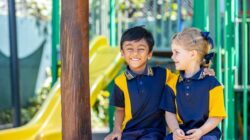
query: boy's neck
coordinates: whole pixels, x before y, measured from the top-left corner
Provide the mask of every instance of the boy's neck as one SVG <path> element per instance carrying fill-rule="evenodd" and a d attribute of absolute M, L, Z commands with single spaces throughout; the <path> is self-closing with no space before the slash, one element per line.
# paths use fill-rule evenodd
<path fill-rule="evenodd" d="M 191 65 L 193 64 L 189 65 L 190 66 L 186 69 L 185 70 L 185 78 L 190 78 L 197 73 L 200 69 L 200 65 L 196 64 Z"/>
<path fill-rule="evenodd" d="M 146 64 L 142 70 L 136 70 L 129 68 L 132 72 L 139 75 L 144 73 L 145 70 L 147 66 Z"/>

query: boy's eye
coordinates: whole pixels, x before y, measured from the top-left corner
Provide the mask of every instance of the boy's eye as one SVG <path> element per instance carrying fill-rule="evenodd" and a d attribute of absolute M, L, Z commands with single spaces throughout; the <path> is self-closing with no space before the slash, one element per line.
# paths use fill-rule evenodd
<path fill-rule="evenodd" d="M 124 50 L 130 53 L 136 52 L 139 53 L 144 53 L 146 49 L 144 48 L 140 48 L 136 49 L 132 48 L 127 48 Z"/>
<path fill-rule="evenodd" d="M 132 48 L 128 48 L 125 50 L 129 51 L 133 51 L 133 49 Z"/>
<path fill-rule="evenodd" d="M 146 50 L 143 48 L 139 48 L 138 51 L 142 52 L 142 51 Z"/>
<path fill-rule="evenodd" d="M 145 48 L 143 47 L 139 48 L 137 49 L 139 50 L 145 50 Z"/>

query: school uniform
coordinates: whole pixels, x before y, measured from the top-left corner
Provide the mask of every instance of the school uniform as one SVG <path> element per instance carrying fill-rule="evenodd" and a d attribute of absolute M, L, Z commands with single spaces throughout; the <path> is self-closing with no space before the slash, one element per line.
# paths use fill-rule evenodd
<path fill-rule="evenodd" d="M 180 71 L 179 77 L 176 82 L 176 86 L 168 89 L 171 94 L 171 100 L 167 99 L 169 95 L 164 94 L 161 102 L 160 107 L 165 110 L 176 114 L 179 125 L 182 130 L 186 133 L 188 130 L 201 127 L 205 123 L 209 117 L 221 117 L 225 118 L 226 114 L 224 106 L 223 87 L 214 76 L 205 76 L 201 73 L 203 73 L 203 68 L 201 68 L 195 75 L 190 78 L 185 78 L 184 73 Z M 220 139 L 221 135 L 221 132 L 217 126 L 200 139 L 215 140 Z M 165 139 L 172 139 L 172 134 L 171 134 Z"/>
<path fill-rule="evenodd" d="M 115 79 L 114 90 L 112 94 L 111 93 L 110 105 L 117 107 L 122 107 L 125 111 L 125 117 L 122 126 L 123 133 L 122 134 L 122 140 L 162 140 L 166 133 L 166 126 L 164 114 L 164 111 L 159 108 L 160 103 L 162 95 L 162 93 L 166 92 L 166 86 L 167 75 L 171 75 L 171 71 L 158 67 L 149 67 L 148 65 L 142 74 L 137 74 L 132 71 L 127 67 L 126 71 L 120 75 Z"/>

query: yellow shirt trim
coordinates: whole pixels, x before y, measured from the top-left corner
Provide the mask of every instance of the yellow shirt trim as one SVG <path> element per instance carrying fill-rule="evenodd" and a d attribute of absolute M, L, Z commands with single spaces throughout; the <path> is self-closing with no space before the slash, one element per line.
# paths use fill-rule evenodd
<path fill-rule="evenodd" d="M 220 85 L 215 87 L 209 91 L 209 117 L 221 117 L 225 118 L 226 117 L 226 113 L 224 105 L 224 104 L 223 87 Z"/>
<path fill-rule="evenodd" d="M 128 121 L 131 120 L 132 116 L 131 107 L 130 98 L 127 85 L 127 81 L 125 76 L 124 73 L 122 74 L 115 79 L 115 82 L 118 87 L 123 91 L 125 103 L 125 108 L 124 106 L 125 112 L 124 121 L 123 121 L 121 129 L 123 130 L 125 127 Z"/>
<path fill-rule="evenodd" d="M 167 85 L 173 90 L 175 97 L 176 95 L 176 86 L 178 79 L 178 75 L 171 72 L 170 70 L 166 69 L 166 85 Z M 178 108 L 175 100 L 176 112 L 176 114 L 177 120 L 179 124 L 183 124 L 183 122 L 178 113 Z"/>

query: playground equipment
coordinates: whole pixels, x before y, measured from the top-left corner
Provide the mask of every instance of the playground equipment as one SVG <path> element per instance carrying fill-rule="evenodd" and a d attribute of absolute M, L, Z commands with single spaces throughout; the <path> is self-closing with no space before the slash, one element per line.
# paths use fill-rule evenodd
<path fill-rule="evenodd" d="M 215 48 L 216 56 L 215 67 L 218 80 L 224 85 L 225 104 L 227 115 L 227 117 L 224 121 L 222 126 L 223 134 L 223 139 L 242 139 L 247 140 L 248 130 L 248 104 L 249 82 L 248 83 L 249 74 L 248 76 L 249 71 L 248 67 L 249 63 L 249 49 L 248 51 L 249 44 L 247 38 L 249 33 L 247 25 L 249 26 L 249 21 L 247 22 L 247 0 L 237 1 L 239 0 L 224 0 L 224 5 L 225 9 L 222 13 L 221 6 L 222 2 L 218 1 L 212 2 L 213 1 L 203 0 L 204 1 L 194 0 L 194 15 L 193 22 L 195 26 L 203 30 L 207 30 L 215 34 Z M 208 12 L 208 8 L 211 11 L 215 11 L 214 16 Z M 223 12 L 224 18 L 222 15 Z"/>
<path fill-rule="evenodd" d="M 138 23 L 147 25 L 147 26 L 152 32 L 156 40 L 156 48 L 166 49 L 169 44 L 170 37 L 172 36 L 173 32 L 180 31 L 185 26 L 187 27 L 191 25 L 185 23 L 185 22 L 181 7 L 185 6 L 189 7 L 186 14 L 191 17 L 193 21 L 193 25 L 203 30 L 209 30 L 215 39 L 216 59 L 215 66 L 217 77 L 224 86 L 225 100 L 225 105 L 227 110 L 228 116 L 225 120 L 222 126 L 223 134 L 223 139 L 237 139 L 243 136 L 244 140 L 247 140 L 248 112 L 248 106 L 249 80 L 248 70 L 249 64 L 248 60 L 249 52 L 248 48 L 249 44 L 247 37 L 249 33 L 249 21 L 247 18 L 247 0 L 226 0 L 222 1 L 196 0 L 191 1 L 187 0 L 183 1 L 179 0 L 175 1 L 150 0 L 145 2 L 142 9 L 129 8 L 124 10 L 116 8 L 123 7 L 118 1 L 113 0 L 107 1 L 97 0 L 93 1 L 89 4 L 91 5 L 90 19 L 90 35 L 94 36 L 97 34 L 105 34 L 106 36 L 110 35 L 111 45 L 116 44 L 116 40 L 120 38 L 122 31 L 127 28 L 133 26 Z M 59 0 L 55 0 L 53 3 L 53 15 L 52 19 L 54 36 L 52 39 L 54 41 L 52 50 L 53 56 L 52 60 L 53 76 L 56 77 L 56 66 L 57 62 L 56 57 L 56 47 L 59 43 L 59 34 L 57 34 L 59 29 Z M 139 12 L 142 16 L 137 17 L 133 17 L 134 10 Z M 173 20 L 171 15 L 176 15 L 175 12 L 179 12 L 177 18 Z M 101 75 L 98 80 L 101 81 L 105 79 Z M 52 130 L 48 136 L 52 137 L 54 133 Z M 94 57 L 91 57 L 89 61 L 95 61 Z M 94 85 L 98 91 L 99 89 L 98 85 Z M 238 118 L 244 122 L 238 121 L 238 123 L 236 118 Z M 239 134 L 238 130 L 245 130 Z M 107 20 L 109 16 L 111 21 Z M 119 20 L 115 20 L 118 16 Z M 178 6 L 175 5 L 177 1 Z M 92 52 L 90 51 L 90 56 Z"/>
<path fill-rule="evenodd" d="M 0 131 L 0 139 L 3 140 L 17 140 L 15 139 L 22 140 L 61 140 L 61 106 L 60 85 L 60 81 L 57 81 L 50 92 L 48 97 L 39 111 L 31 121 L 27 124 L 21 127 Z M 111 82 L 115 75 L 119 72 L 121 68 L 123 63 L 123 59 L 121 57 L 119 52 L 119 48 L 112 48 L 108 46 L 106 37 L 98 37 L 91 43 L 90 52 L 90 88 L 91 106 L 93 106 L 99 93 Z"/>

